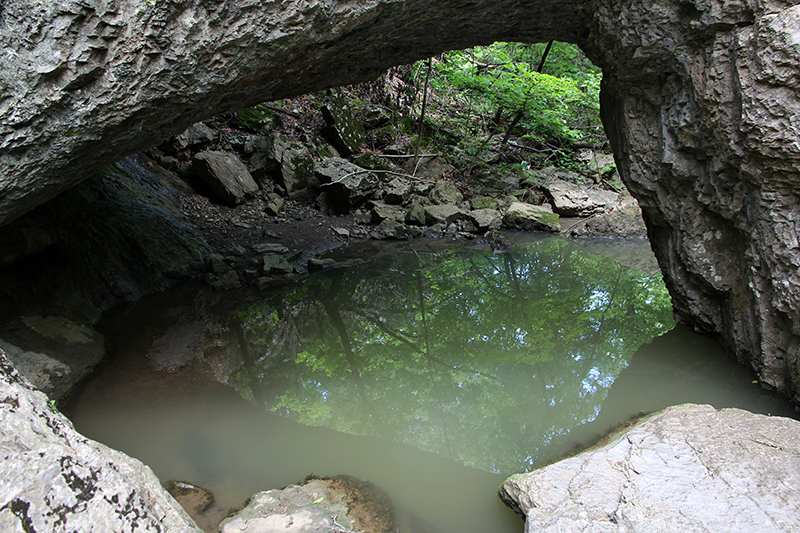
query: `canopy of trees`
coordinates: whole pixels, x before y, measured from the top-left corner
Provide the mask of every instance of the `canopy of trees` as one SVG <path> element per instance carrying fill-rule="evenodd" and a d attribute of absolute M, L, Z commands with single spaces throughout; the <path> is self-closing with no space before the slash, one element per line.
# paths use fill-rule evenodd
<path fill-rule="evenodd" d="M 521 135 L 539 142 L 604 142 L 604 135 L 599 118 L 599 89 L 601 77 L 600 69 L 592 65 L 575 45 L 555 42 L 549 47 L 544 44 L 495 43 L 489 46 L 445 53 L 435 63 L 436 74 L 433 78 L 434 100 L 443 111 L 450 107 L 454 120 L 466 125 L 499 128 L 513 124 L 513 118 L 519 114 L 521 119 L 515 123 Z M 425 66 L 419 63 L 414 66 L 418 71 Z"/>

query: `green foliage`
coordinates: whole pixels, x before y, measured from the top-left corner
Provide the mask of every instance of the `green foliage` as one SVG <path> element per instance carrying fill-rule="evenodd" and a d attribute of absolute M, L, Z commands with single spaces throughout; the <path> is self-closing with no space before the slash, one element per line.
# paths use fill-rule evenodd
<path fill-rule="evenodd" d="M 554 142 L 559 145 L 581 142 L 601 142 L 604 138 L 599 116 L 599 94 L 601 71 L 587 60 L 576 45 L 555 42 L 545 62 L 542 74 L 536 71 L 544 51 L 545 44 L 495 43 L 489 46 L 444 53 L 435 64 L 435 76 L 431 79 L 432 94 L 428 97 L 432 117 L 440 122 L 446 122 L 449 130 L 459 132 L 463 138 L 474 137 L 489 127 L 489 121 L 500 110 L 506 116 L 506 126 L 517 113 L 522 113 L 522 119 L 517 126 L 518 134 L 538 142 Z M 419 71 L 424 67 L 420 61 L 415 68 Z"/>
<path fill-rule="evenodd" d="M 265 127 L 269 127 L 277 118 L 277 114 L 264 105 L 260 104 L 253 107 L 248 108 L 235 112 L 229 122 L 229 123 L 241 129 L 258 133 L 262 131 Z"/>

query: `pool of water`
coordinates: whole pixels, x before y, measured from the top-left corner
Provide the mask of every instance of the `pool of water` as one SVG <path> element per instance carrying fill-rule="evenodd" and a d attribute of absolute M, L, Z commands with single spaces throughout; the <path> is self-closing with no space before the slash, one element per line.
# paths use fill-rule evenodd
<path fill-rule="evenodd" d="M 109 312 L 98 326 L 106 337 L 111 362 L 76 395 L 66 410 L 80 432 L 145 461 L 163 481 L 185 480 L 213 490 L 221 509 L 238 507 L 254 492 L 296 483 L 308 475 L 346 474 L 368 479 L 387 492 L 396 507 L 400 531 L 474 532 L 522 530 L 522 522 L 496 498 L 497 487 L 509 474 L 525 471 L 590 445 L 632 416 L 685 402 L 739 407 L 772 415 L 796 416 L 790 404 L 753 384 L 754 377 L 709 340 L 673 323 L 669 298 L 646 242 L 580 241 L 528 236 L 507 253 L 424 240 L 390 245 L 368 244 L 335 251 L 336 258 L 352 266 L 316 273 L 297 283 L 258 293 L 247 289 L 216 294 L 190 283 Z M 213 530 L 217 515 L 200 526 Z"/>

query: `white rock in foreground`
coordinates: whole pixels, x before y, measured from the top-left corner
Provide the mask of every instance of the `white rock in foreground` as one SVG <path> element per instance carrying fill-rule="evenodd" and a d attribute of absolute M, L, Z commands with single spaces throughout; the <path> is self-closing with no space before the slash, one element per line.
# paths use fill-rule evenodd
<path fill-rule="evenodd" d="M 13 367 L 0 349 L 0 531 L 5 532 L 162 532 L 201 532 L 186 513 L 162 487 L 153 472 L 139 461 L 80 435 L 63 415 L 49 406 L 47 396 L 34 389 Z"/>
<path fill-rule="evenodd" d="M 507 504 L 526 517 L 525 532 L 693 532 L 759 532 L 800 531 L 800 422 L 791 419 L 758 415 L 736 409 L 717 410 L 707 405 L 683 405 L 669 408 L 642 421 L 605 446 L 556 463 L 531 473 L 511 476 L 500 488 L 500 496 Z"/>

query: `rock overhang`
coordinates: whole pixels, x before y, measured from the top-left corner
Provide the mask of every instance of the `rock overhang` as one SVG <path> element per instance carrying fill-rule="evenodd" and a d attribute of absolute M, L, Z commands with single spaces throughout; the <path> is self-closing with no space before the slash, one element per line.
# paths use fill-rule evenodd
<path fill-rule="evenodd" d="M 585 42 L 589 32 L 589 15 L 582 1 L 555 2 L 431 0 L 344 2 L 328 0 L 269 2 L 205 0 L 179 1 L 120 0 L 91 4 L 75 0 L 56 4 L 8 3 L 0 15 L 0 42 L 6 52 L 0 59 L 0 84 L 5 94 L 0 103 L 0 224 L 6 223 L 123 156 L 145 149 L 203 119 L 261 102 L 373 79 L 390 66 L 408 63 L 450 49 L 464 48 L 500 40 Z"/>
<path fill-rule="evenodd" d="M 603 70 L 602 115 L 621 176 L 639 202 L 678 315 L 696 328 L 716 336 L 759 374 L 763 382 L 792 396 L 800 387 L 800 289 L 796 221 L 800 216 L 794 188 L 800 180 L 799 92 L 800 52 L 795 35 L 800 12 L 798 0 L 627 0 L 623 1 L 425 0 L 297 0 L 282 2 L 203 0 L 68 0 L 55 4 L 11 0 L 0 11 L 0 224 L 7 223 L 118 159 L 148 147 L 199 120 L 264 101 L 375 78 L 383 69 L 454 49 L 502 40 L 532 42 L 554 39 L 578 43 Z"/>

